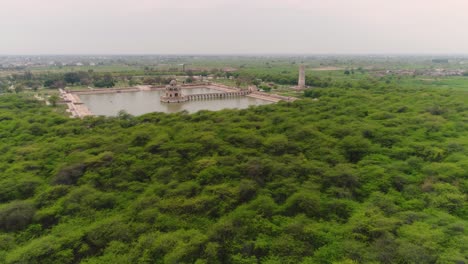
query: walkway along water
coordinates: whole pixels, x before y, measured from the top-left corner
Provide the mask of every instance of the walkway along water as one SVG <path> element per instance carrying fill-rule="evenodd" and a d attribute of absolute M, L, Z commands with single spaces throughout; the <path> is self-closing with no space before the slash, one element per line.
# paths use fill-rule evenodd
<path fill-rule="evenodd" d="M 66 103 L 68 107 L 68 112 L 70 112 L 72 118 L 82 118 L 86 116 L 90 116 L 93 115 L 91 111 L 83 104 L 78 96 L 78 95 L 62 90 L 64 89 L 59 89 L 60 95 L 60 96 L 65 104 Z"/>

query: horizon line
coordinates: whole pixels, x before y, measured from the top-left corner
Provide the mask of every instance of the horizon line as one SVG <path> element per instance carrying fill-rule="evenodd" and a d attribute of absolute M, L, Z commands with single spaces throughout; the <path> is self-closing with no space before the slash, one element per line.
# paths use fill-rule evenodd
<path fill-rule="evenodd" d="M 390 52 L 386 53 L 382 52 L 381 53 L 375 52 L 377 53 L 55 53 L 57 54 L 52 53 L 8 54 L 0 54 L 0 57 L 12 57 L 41 56 L 114 56 L 207 56 L 205 57 L 214 56 L 258 56 L 262 57 L 271 56 L 468 56 L 468 53 L 426 53 L 422 52 L 418 53 L 404 52 Z"/>

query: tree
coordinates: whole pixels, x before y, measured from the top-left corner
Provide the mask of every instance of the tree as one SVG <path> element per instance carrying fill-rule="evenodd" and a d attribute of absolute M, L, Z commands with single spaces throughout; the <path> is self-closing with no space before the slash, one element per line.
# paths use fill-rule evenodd
<path fill-rule="evenodd" d="M 107 87 L 107 88 L 115 86 L 115 81 L 113 77 L 110 73 L 106 73 L 105 75 L 101 77 L 94 81 L 94 85 L 97 87 L 102 87 L 100 88 Z"/>
<path fill-rule="evenodd" d="M 74 84 L 80 82 L 80 75 L 76 72 L 69 72 L 64 74 L 64 80 L 65 82 L 73 85 Z"/>
<path fill-rule="evenodd" d="M 14 89 L 17 94 L 23 91 L 24 91 L 24 85 L 20 84 L 16 84 L 18 85 L 15 85 Z"/>
<path fill-rule="evenodd" d="M 371 151 L 371 142 L 368 140 L 362 137 L 358 136 L 347 136 L 341 141 L 340 145 L 343 150 L 346 157 L 349 161 L 355 163 L 362 159 L 365 155 L 370 153 Z"/>
<path fill-rule="evenodd" d="M 50 96 L 49 96 L 48 100 L 50 104 L 54 107 L 56 107 L 57 103 L 60 99 L 58 95 L 54 94 Z"/>
<path fill-rule="evenodd" d="M 0 98 L 0 263 L 270 263 L 466 263 L 466 201 L 467 137 L 468 98 L 465 91 L 434 89 L 412 89 L 385 86 L 383 78 L 365 90 L 356 85 L 360 80 L 351 80 L 352 88 L 317 88 L 318 102 L 309 99 L 267 105 L 240 110 L 202 111 L 192 114 L 173 114 L 153 113 L 132 117 L 123 111 L 116 117 L 69 118 L 27 96 L 2 94 Z M 445 110 L 441 115 L 430 114 L 426 109 L 435 105 Z M 320 84 L 326 77 L 313 82 Z"/>
<path fill-rule="evenodd" d="M 254 79 L 252 82 L 252 84 L 257 86 L 261 84 L 261 80 L 259 79 Z"/>
<path fill-rule="evenodd" d="M 0 209 L 0 229 L 7 231 L 11 231 L 20 230 L 26 227 L 31 222 L 35 212 L 34 206 L 30 203 L 23 201 L 15 201 L 9 204 L 8 204 Z"/>
<path fill-rule="evenodd" d="M 1 79 L 0 81 L 0 92 L 6 92 L 8 90 L 8 86 L 6 82 L 3 82 Z"/>
<path fill-rule="evenodd" d="M 315 98 L 319 98 L 321 95 L 321 91 L 314 88 L 315 89 L 309 89 L 304 91 L 304 96 L 306 97 Z"/>
<path fill-rule="evenodd" d="M 59 80 L 55 81 L 51 87 L 56 88 L 63 88 L 67 85 L 66 84 L 63 80 Z"/>

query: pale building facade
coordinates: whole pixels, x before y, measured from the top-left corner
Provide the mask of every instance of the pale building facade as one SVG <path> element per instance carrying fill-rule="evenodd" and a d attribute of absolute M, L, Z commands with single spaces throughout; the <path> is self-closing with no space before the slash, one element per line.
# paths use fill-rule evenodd
<path fill-rule="evenodd" d="M 178 85 L 176 80 L 172 80 L 169 85 L 166 86 L 165 93 L 162 97 L 161 95 L 161 101 L 164 102 L 169 103 L 173 103 L 184 102 L 188 100 L 182 93 L 182 86 Z"/>

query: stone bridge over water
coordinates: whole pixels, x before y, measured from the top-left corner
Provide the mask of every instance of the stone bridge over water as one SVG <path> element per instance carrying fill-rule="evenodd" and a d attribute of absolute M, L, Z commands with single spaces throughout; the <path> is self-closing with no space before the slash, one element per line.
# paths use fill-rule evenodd
<path fill-rule="evenodd" d="M 193 94 L 185 95 L 184 97 L 188 100 L 195 100 L 212 99 L 221 98 L 232 97 L 243 96 L 247 95 L 251 93 L 250 91 L 236 91 L 234 92 L 229 92 L 213 93 Z"/>

